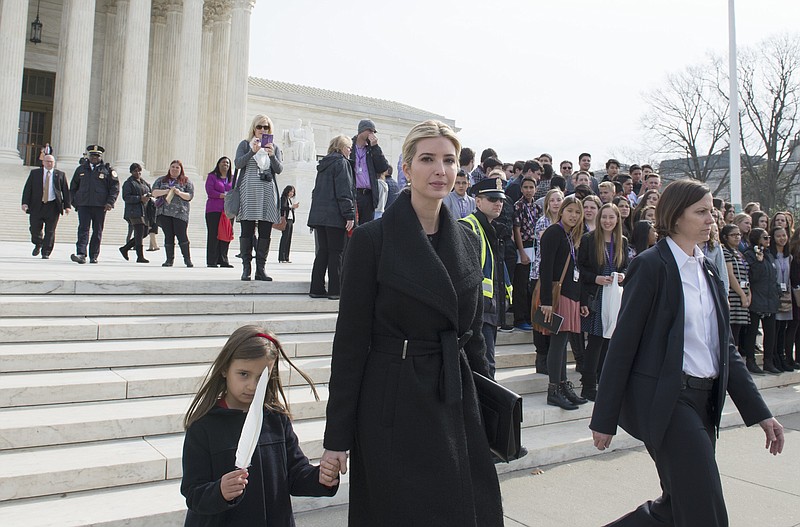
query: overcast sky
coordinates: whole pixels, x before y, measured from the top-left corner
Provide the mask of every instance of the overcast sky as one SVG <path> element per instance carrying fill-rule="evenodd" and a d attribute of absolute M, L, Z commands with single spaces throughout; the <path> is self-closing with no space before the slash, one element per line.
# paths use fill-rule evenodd
<path fill-rule="evenodd" d="M 648 151 L 641 141 L 642 93 L 657 86 L 667 74 L 703 61 L 708 52 L 728 54 L 727 0 L 541 0 L 441 1 L 436 0 L 372 1 L 356 3 L 258 0 L 251 19 L 250 75 L 397 101 L 455 119 L 463 144 L 478 152 L 490 145 L 504 162 L 530 158 L 547 151 L 558 161 L 576 158 L 581 151 L 592 152 L 596 169 L 612 154 L 627 163 L 649 161 L 636 153 Z M 737 38 L 739 46 L 751 45 L 772 34 L 800 31 L 800 2 L 793 0 L 737 0 Z"/>

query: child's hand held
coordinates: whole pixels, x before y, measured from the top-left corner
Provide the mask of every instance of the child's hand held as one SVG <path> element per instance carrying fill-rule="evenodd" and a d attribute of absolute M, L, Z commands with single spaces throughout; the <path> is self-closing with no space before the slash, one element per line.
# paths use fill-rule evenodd
<path fill-rule="evenodd" d="M 231 501 L 242 494 L 248 482 L 248 473 L 247 469 L 237 469 L 222 476 L 220 483 L 220 488 L 223 498 L 227 501 Z"/>

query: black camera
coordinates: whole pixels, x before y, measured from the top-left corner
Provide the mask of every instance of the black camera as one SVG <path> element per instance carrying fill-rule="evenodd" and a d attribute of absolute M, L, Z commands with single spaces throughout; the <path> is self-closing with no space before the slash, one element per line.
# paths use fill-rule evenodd
<path fill-rule="evenodd" d="M 270 169 L 265 171 L 260 171 L 259 173 L 259 177 L 261 181 L 270 182 L 272 182 L 274 177 Z"/>

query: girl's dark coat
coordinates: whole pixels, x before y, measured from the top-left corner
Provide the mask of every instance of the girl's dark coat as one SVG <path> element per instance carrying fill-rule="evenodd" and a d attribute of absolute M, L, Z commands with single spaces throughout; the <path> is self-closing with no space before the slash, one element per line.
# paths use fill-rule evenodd
<path fill-rule="evenodd" d="M 479 243 L 476 235 L 457 224 L 445 207 L 441 207 L 438 250 L 429 242 L 412 207 L 408 193 L 402 193 L 381 218 L 356 229 L 347 249 L 338 319 L 333 348 L 332 370 L 324 447 L 332 451 L 350 450 L 350 526 L 417 526 L 490 527 L 503 525 L 500 492 L 477 402 L 472 371 L 488 374 L 482 330 L 482 303 Z M 403 341 L 408 339 L 407 354 L 403 359 Z"/>
<path fill-rule="evenodd" d="M 260 438 L 249 469 L 248 483 L 244 493 L 231 502 L 225 501 L 219 488 L 222 475 L 235 470 L 235 455 L 246 413 L 240 410 L 215 407 L 206 415 L 191 425 L 186 434 L 183 451 L 183 477 L 180 492 L 185 496 L 188 510 L 184 526 L 270 526 L 291 527 L 295 525 L 290 496 L 333 496 L 338 489 L 325 487 L 319 483 L 319 468 L 310 464 L 301 450 L 290 421 L 287 416 L 265 410 Z"/>

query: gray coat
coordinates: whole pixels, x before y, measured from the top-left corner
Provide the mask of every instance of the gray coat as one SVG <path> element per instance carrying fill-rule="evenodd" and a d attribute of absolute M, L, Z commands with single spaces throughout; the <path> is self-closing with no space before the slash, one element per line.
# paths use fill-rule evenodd
<path fill-rule="evenodd" d="M 327 227 L 344 228 L 346 221 L 355 219 L 355 201 L 352 168 L 349 162 L 341 153 L 334 152 L 324 157 L 318 164 L 317 173 L 307 224 L 311 227 Z"/>
<path fill-rule="evenodd" d="M 181 184 L 176 183 L 174 187 L 183 192 L 189 193 L 191 199 L 185 200 L 176 195 L 172 199 L 170 203 L 166 203 L 165 196 L 159 197 L 156 201 L 157 215 L 162 216 L 160 215 L 176 218 L 188 223 L 189 220 L 190 202 L 194 194 L 193 184 L 187 179 L 185 183 Z M 156 180 L 151 188 L 154 190 L 165 190 L 170 188 L 169 181 L 170 177 L 167 175 Z"/>

